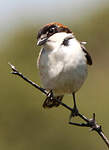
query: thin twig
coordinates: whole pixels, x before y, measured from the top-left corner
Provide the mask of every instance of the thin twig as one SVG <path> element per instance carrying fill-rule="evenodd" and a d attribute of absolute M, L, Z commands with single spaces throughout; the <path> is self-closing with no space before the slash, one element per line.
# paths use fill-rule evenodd
<path fill-rule="evenodd" d="M 15 66 L 10 63 L 8 63 L 10 66 L 12 70 L 11 74 L 14 74 L 19 76 L 25 80 L 27 82 L 39 90 L 43 93 L 47 95 L 49 93 L 43 88 L 42 88 L 38 85 L 32 81 L 27 78 L 15 68 Z"/>
<path fill-rule="evenodd" d="M 83 115 L 79 113 L 78 114 L 77 116 L 79 117 L 87 123 L 74 123 L 70 121 L 69 124 L 72 125 L 78 126 L 81 127 L 88 127 L 92 130 L 90 131 L 96 131 L 100 136 L 107 146 L 109 149 L 109 141 L 108 139 L 104 134 L 100 125 L 97 124 L 95 118 L 95 113 L 93 113 L 93 115 L 92 119 L 89 119 Z M 39 90 L 43 93 L 48 97 L 52 96 L 51 97 L 51 100 L 53 97 L 53 100 L 57 101 L 58 103 L 64 107 L 72 112 L 73 112 L 73 109 L 67 105 L 57 99 L 54 99 L 54 98 L 52 94 L 50 95 L 48 94 L 50 93 L 43 88 L 38 85 L 32 81 L 30 80 L 21 73 L 15 68 L 15 66 L 10 63 L 8 63 L 10 66 L 12 70 L 12 71 L 11 73 L 15 75 L 19 76 L 27 82 Z"/>

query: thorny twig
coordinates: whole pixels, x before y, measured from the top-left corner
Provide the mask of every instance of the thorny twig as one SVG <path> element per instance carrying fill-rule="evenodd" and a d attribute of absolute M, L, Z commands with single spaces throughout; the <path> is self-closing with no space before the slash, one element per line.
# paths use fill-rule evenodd
<path fill-rule="evenodd" d="M 96 131 L 101 137 L 104 141 L 108 148 L 109 148 L 109 141 L 105 135 L 104 134 L 100 125 L 97 124 L 95 118 L 95 113 L 93 113 L 93 115 L 92 119 L 89 119 L 80 113 L 79 112 L 77 116 L 81 118 L 83 120 L 84 120 L 85 123 L 74 123 L 70 121 L 69 124 L 72 125 L 78 126 L 81 127 L 88 127 L 92 130 L 90 131 Z M 11 73 L 15 75 L 19 76 L 25 80 L 27 82 L 39 90 L 43 93 L 48 97 L 51 97 L 52 100 L 52 98 L 54 99 L 52 94 L 51 94 L 43 88 L 42 88 L 38 85 L 32 81 L 30 80 L 21 73 L 15 68 L 15 66 L 10 63 L 8 63 L 10 66 L 12 70 L 12 71 Z M 73 111 L 73 109 L 67 105 L 57 99 L 54 100 L 56 101 L 61 105 L 67 109 L 71 111 Z"/>

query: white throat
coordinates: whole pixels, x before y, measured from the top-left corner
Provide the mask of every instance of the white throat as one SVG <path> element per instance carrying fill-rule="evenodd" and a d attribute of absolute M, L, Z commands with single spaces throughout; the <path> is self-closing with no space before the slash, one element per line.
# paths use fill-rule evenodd
<path fill-rule="evenodd" d="M 57 33 L 53 35 L 49 38 L 48 39 L 48 40 L 44 46 L 44 48 L 48 50 L 52 50 L 58 48 L 62 43 L 64 39 L 70 36 L 71 37 L 72 35 L 72 37 L 74 36 L 70 33 L 62 32 L 58 33 Z"/>

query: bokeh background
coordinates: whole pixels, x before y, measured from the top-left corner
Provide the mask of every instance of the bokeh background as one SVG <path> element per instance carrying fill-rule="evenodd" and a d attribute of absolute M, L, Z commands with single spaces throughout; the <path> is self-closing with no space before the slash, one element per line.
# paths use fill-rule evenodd
<path fill-rule="evenodd" d="M 95 132 L 91 132 L 86 128 L 82 128 L 71 126 L 68 123 L 69 112 L 61 106 L 57 108 L 44 110 L 42 106 L 45 96 L 37 90 L 18 77 L 10 74 L 11 70 L 7 63 L 10 62 L 16 66 L 25 75 L 40 85 L 40 79 L 36 65 L 38 55 L 40 48 L 36 46 L 36 35 L 41 26 L 50 22 L 57 21 L 69 26 L 76 35 L 80 41 L 88 41 L 87 48 L 93 59 L 93 66 L 89 67 L 89 75 L 87 80 L 77 95 L 77 101 L 80 112 L 91 118 L 94 111 L 95 113 L 99 124 L 103 126 L 104 133 L 105 133 L 109 139 L 109 0 L 80 0 L 76 1 L 70 0 L 57 0 L 53 1 L 49 0 L 44 1 L 30 0 L 7 0 L 1 0 L 0 3 L 0 149 L 3 150 L 52 150 L 68 150 L 72 149 L 77 150 L 82 150 L 86 149 L 91 150 L 95 149 L 100 150 L 107 149 L 104 143 L 101 139 Z M 65 95 L 64 102 L 72 107 L 72 97 L 69 95 Z M 74 117 L 73 121 L 81 121 Z"/>

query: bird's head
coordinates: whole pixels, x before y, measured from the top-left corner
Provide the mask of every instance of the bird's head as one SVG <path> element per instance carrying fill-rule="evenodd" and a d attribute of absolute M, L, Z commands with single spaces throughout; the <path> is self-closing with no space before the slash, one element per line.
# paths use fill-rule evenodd
<path fill-rule="evenodd" d="M 38 33 L 37 38 L 37 45 L 40 46 L 45 45 L 49 40 L 50 42 L 52 37 L 52 39 L 53 40 L 52 36 L 53 37 L 55 35 L 58 33 L 61 33 L 62 31 L 63 35 L 61 35 L 61 37 L 67 33 L 69 34 L 70 33 L 71 35 L 72 32 L 68 27 L 56 22 L 54 22 L 49 24 L 48 24 L 42 27 Z M 58 39 L 58 37 L 61 38 L 59 36 L 57 37 L 58 36 L 54 37 L 56 39 Z"/>

